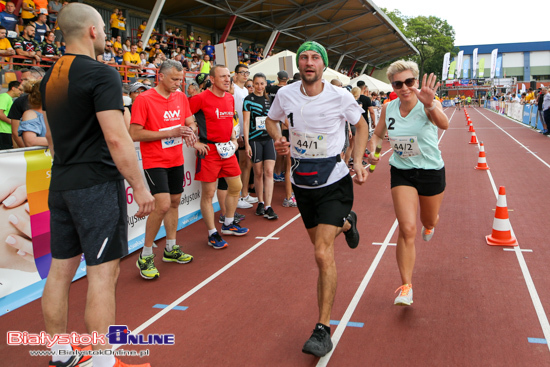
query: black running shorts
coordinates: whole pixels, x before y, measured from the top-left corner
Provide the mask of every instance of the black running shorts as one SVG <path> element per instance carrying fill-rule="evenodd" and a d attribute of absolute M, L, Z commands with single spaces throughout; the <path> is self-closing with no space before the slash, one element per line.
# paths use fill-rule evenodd
<path fill-rule="evenodd" d="M 50 191 L 48 202 L 50 213 L 51 251 L 52 257 L 56 259 L 69 259 L 84 253 L 87 266 L 99 265 L 106 262 L 124 257 L 128 254 L 127 215 L 127 207 L 124 180 L 118 181 L 111 181 L 83 189 L 59 191 Z"/>
<path fill-rule="evenodd" d="M 252 150 L 252 163 L 259 163 L 268 160 L 276 160 L 276 152 L 274 147 L 274 143 L 272 139 L 266 140 L 254 140 L 250 141 L 250 145 Z"/>
<path fill-rule="evenodd" d="M 391 188 L 398 186 L 410 186 L 417 189 L 418 195 L 425 196 L 434 196 L 443 192 L 446 186 L 445 175 L 445 167 L 438 170 L 413 169 L 403 170 L 391 166 Z"/>
<path fill-rule="evenodd" d="M 147 181 L 152 195 L 160 193 L 181 194 L 183 191 L 184 165 L 168 168 L 153 168 L 144 170 Z"/>
<path fill-rule="evenodd" d="M 327 224 L 342 227 L 346 218 L 352 209 L 354 196 L 353 195 L 353 184 L 351 176 L 349 174 L 340 180 L 328 186 L 314 189 L 306 189 L 298 187 L 293 184 L 292 186 L 300 213 L 306 229 L 315 228 L 318 224 Z"/>

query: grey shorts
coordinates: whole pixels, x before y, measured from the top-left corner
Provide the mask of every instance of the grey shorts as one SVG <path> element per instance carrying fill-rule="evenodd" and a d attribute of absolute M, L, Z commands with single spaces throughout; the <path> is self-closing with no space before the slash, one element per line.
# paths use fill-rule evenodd
<path fill-rule="evenodd" d="M 68 259 L 84 253 L 87 266 L 98 265 L 113 260 L 121 258 L 128 254 L 127 215 L 127 207 L 123 180 L 118 180 L 96 185 L 88 188 L 74 190 L 56 191 L 50 191 L 48 201 L 50 212 L 51 250 L 52 257 L 56 259 Z"/>

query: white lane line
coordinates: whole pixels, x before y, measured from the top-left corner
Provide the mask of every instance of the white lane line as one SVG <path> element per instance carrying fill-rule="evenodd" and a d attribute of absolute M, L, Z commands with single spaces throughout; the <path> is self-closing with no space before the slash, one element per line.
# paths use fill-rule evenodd
<path fill-rule="evenodd" d="M 396 243 L 387 243 L 387 244 L 385 243 L 373 242 L 372 245 L 379 245 L 379 246 L 383 245 L 392 246 L 396 246 Z"/>
<path fill-rule="evenodd" d="M 503 251 L 514 252 L 515 252 L 515 249 L 513 248 L 503 248 Z M 534 251 L 531 249 L 521 249 L 522 252 L 528 252 L 532 253 Z"/>
<path fill-rule="evenodd" d="M 545 340 L 550 340 L 550 324 L 549 322 L 533 281 L 528 267 L 523 256 L 522 250 L 519 244 L 519 239 L 518 241 L 518 245 L 511 250 L 515 252 L 520 267 L 529 293 L 543 332 Z M 487 172 L 489 178 L 496 198 L 498 199 L 498 191 L 491 173 L 488 169 Z M 510 223 L 511 234 L 515 237 L 513 229 Z M 550 351 L 550 342 L 548 345 Z M 517 140 L 512 137 L 512 139 Z M 521 145 L 523 144 L 517 142 Z M 502 130 L 507 134 L 509 134 Z"/>
<path fill-rule="evenodd" d="M 389 241 L 393 235 L 397 227 L 398 223 L 396 218 L 393 224 L 377 254 L 350 303 L 332 337 L 333 347 L 332 351 L 320 359 L 316 366 L 321 367 L 327 366 L 330 359 L 337 346 L 340 339 L 358 304 L 362 297 L 367 286 L 371 279 L 373 274 L 377 267 L 388 245 Z"/>
<path fill-rule="evenodd" d="M 254 238 L 257 239 L 268 239 L 277 240 L 280 238 L 278 237 L 262 237 L 258 236 Z"/>
<path fill-rule="evenodd" d="M 495 126 L 498 128 L 507 135 L 513 140 L 530 153 L 536 158 L 549 168 L 550 168 L 550 164 L 549 164 L 541 158 L 538 155 L 516 139 L 510 134 L 505 130 L 498 125 L 492 120 L 488 117 L 483 114 L 484 113 L 479 112 L 480 114 L 488 120 Z"/>
<path fill-rule="evenodd" d="M 132 334 L 138 334 L 163 316 L 175 307 L 207 285 L 248 255 L 289 225 L 300 217 L 302 215 L 298 214 L 297 215 L 282 225 L 262 240 L 239 256 L 202 282 L 160 311 L 148 320 L 136 328 L 132 330 Z M 115 350 L 122 345 L 116 345 L 111 349 Z"/>

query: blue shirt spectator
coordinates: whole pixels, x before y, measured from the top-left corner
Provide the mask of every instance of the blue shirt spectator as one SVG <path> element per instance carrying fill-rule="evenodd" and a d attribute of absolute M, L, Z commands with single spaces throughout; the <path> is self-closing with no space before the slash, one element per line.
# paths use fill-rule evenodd
<path fill-rule="evenodd" d="M 215 49 L 213 45 L 211 45 L 211 41 L 209 40 L 207 40 L 207 44 L 203 47 L 204 54 L 205 54 L 209 55 L 211 60 L 213 60 L 214 54 Z"/>
<path fill-rule="evenodd" d="M 8 31 L 15 31 L 16 27 L 16 25 L 18 22 L 18 17 L 15 15 L 13 13 L 15 9 L 15 5 L 10 1 L 6 2 L 6 7 L 4 11 L 0 13 L 0 25 L 4 26 Z"/>

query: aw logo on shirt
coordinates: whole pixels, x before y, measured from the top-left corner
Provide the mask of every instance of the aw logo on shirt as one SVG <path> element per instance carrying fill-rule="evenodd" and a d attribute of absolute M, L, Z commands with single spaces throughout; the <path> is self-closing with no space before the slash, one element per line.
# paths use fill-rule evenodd
<path fill-rule="evenodd" d="M 170 121 L 179 120 L 180 118 L 180 110 L 175 110 L 173 111 L 165 111 L 164 116 L 164 120 L 166 121 Z"/>
<path fill-rule="evenodd" d="M 223 111 L 219 111 L 219 107 L 218 109 L 217 107 L 215 111 L 218 119 L 222 119 L 229 118 L 227 117 L 233 118 L 234 114 L 234 111 L 229 111 L 225 112 Z"/>

